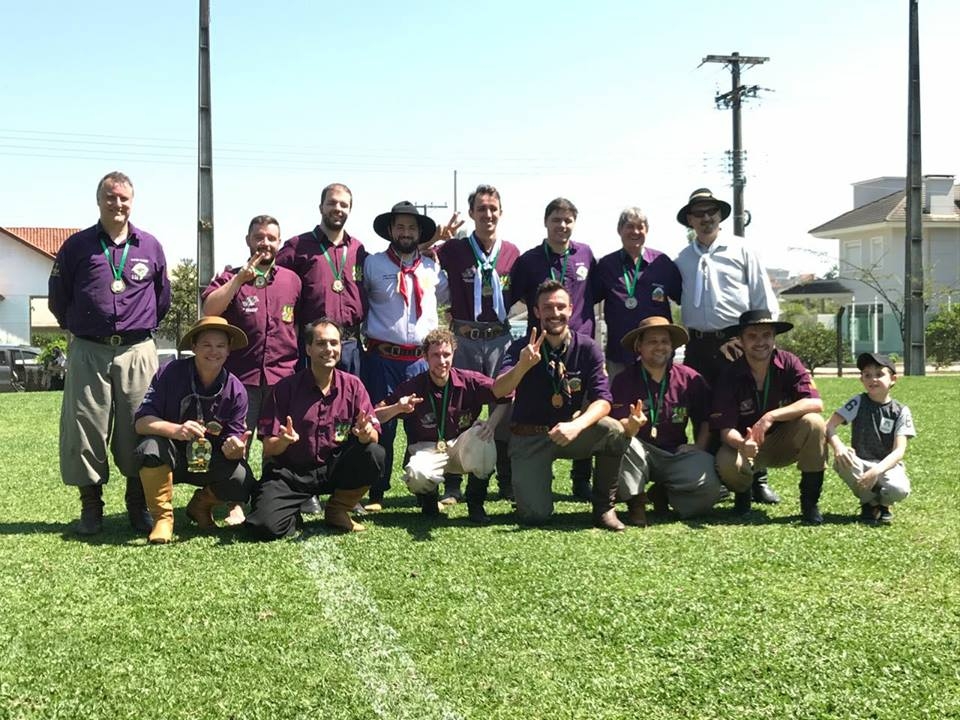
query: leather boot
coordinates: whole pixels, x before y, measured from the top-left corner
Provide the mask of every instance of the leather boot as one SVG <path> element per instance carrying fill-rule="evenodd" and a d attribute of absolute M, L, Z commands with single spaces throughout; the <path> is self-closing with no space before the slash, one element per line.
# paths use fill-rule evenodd
<path fill-rule="evenodd" d="M 815 472 L 801 472 L 800 486 L 801 522 L 806 525 L 819 525 L 823 524 L 823 518 L 818 507 L 818 503 L 821 493 L 824 477 L 824 471 Z"/>
<path fill-rule="evenodd" d="M 615 508 L 619 479 L 619 467 L 621 458 L 617 457 L 598 455 L 597 460 L 597 468 L 592 498 L 593 506 L 593 526 L 616 532 L 621 532 L 626 528 L 617 516 Z"/>
<path fill-rule="evenodd" d="M 417 495 L 418 504 L 420 505 L 423 516 L 436 517 L 441 514 L 440 509 L 442 507 L 438 490 L 430 493 L 423 493 Z"/>
<path fill-rule="evenodd" d="M 749 513 L 751 509 L 751 490 L 747 490 L 742 492 L 736 492 L 734 500 L 734 513 L 737 515 L 745 515 Z"/>
<path fill-rule="evenodd" d="M 174 522 L 172 501 L 173 495 L 173 476 L 170 466 L 162 465 L 158 467 L 142 467 L 140 471 L 140 477 L 144 492 L 147 507 L 153 520 L 153 528 L 148 537 L 149 542 L 160 544 L 168 543 L 172 538 Z"/>
<path fill-rule="evenodd" d="M 368 490 L 369 486 L 352 489 L 336 489 L 326 503 L 324 510 L 324 523 L 330 527 L 350 532 L 357 532 L 365 530 L 364 526 L 352 520 L 351 511 Z"/>
<path fill-rule="evenodd" d="M 486 525 L 490 523 L 490 519 L 485 510 L 484 505 L 487 495 L 488 490 L 489 478 L 480 478 L 470 473 L 468 477 L 465 496 L 468 508 L 468 518 L 470 522 L 479 525 Z"/>
<path fill-rule="evenodd" d="M 81 535 L 95 535 L 102 531 L 103 516 L 102 485 L 79 486 L 79 491 L 81 503 L 81 512 L 79 520 L 76 526 L 76 532 Z"/>
<path fill-rule="evenodd" d="M 200 529 L 213 529 L 217 527 L 212 514 L 213 507 L 223 502 L 216 497 L 210 486 L 205 486 L 196 490 L 193 495 L 186 508 L 186 513 L 189 518 L 195 522 Z"/>
<path fill-rule="evenodd" d="M 592 498 L 591 484 L 592 462 L 591 458 L 581 460 L 573 460 L 571 468 L 572 494 L 575 499 L 590 502 Z"/>
<path fill-rule="evenodd" d="M 147 509 L 143 487 L 139 477 L 135 478 L 126 478 L 125 501 L 129 523 L 132 529 L 140 533 L 149 533 L 153 527 L 153 521 Z"/>
<path fill-rule="evenodd" d="M 763 469 L 754 473 L 753 478 L 753 483 L 751 487 L 752 493 L 752 499 L 757 502 L 765 504 L 778 504 L 781 500 L 780 496 L 769 486 L 767 470 Z"/>
<path fill-rule="evenodd" d="M 461 488 L 461 477 L 456 475 L 444 475 L 444 485 L 445 491 L 440 498 L 440 502 L 444 505 L 455 505 L 464 500 Z"/>
<path fill-rule="evenodd" d="M 628 520 L 632 525 L 645 528 L 648 524 L 646 513 L 646 507 L 647 497 L 645 493 L 641 493 L 632 497 L 627 500 L 627 506 L 629 511 Z"/>
<path fill-rule="evenodd" d="M 653 483 L 646 494 L 648 499 L 653 505 L 654 512 L 660 514 L 665 514 L 669 512 L 669 504 L 667 492 L 665 486 L 659 483 Z"/>
<path fill-rule="evenodd" d="M 495 441 L 497 452 L 496 470 L 499 499 L 513 501 L 514 497 L 512 478 L 511 466 L 508 453 L 508 446 L 507 442 L 499 441 Z"/>

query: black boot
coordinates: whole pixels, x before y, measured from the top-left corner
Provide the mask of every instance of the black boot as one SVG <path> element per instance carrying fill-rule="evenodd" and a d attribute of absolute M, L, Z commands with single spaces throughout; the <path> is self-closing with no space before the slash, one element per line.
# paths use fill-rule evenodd
<path fill-rule="evenodd" d="M 81 535 L 93 535 L 98 534 L 102 531 L 103 515 L 102 486 L 98 485 L 81 486 L 79 490 L 81 502 L 81 513 L 76 528 L 76 532 Z"/>
<path fill-rule="evenodd" d="M 489 480 L 488 478 L 480 478 L 470 473 L 468 477 L 465 496 L 468 508 L 468 518 L 470 522 L 479 525 L 486 525 L 490 523 L 490 519 L 485 510 L 484 505 L 487 496 Z"/>
<path fill-rule="evenodd" d="M 822 488 L 824 477 L 824 470 L 815 472 L 801 472 L 801 479 L 799 485 L 802 523 L 808 525 L 819 525 L 823 523 L 823 518 L 818 507 L 818 503 Z"/>
<path fill-rule="evenodd" d="M 444 485 L 445 491 L 440 498 L 440 502 L 445 505 L 455 505 L 464 500 L 461 488 L 462 479 L 460 475 L 444 474 Z"/>
<path fill-rule="evenodd" d="M 575 499 L 583 501 L 591 501 L 592 497 L 591 484 L 591 477 L 592 463 L 589 458 L 581 460 L 573 460 L 571 470 L 572 494 Z"/>
<path fill-rule="evenodd" d="M 514 497 L 511 468 L 508 452 L 508 446 L 507 442 L 499 441 L 495 441 L 497 452 L 496 471 L 498 487 L 498 494 L 500 499 L 513 501 Z"/>
<path fill-rule="evenodd" d="M 125 501 L 129 523 L 132 529 L 142 534 L 148 534 L 153 530 L 154 521 L 147 509 L 142 481 L 138 478 L 126 478 Z"/>
<path fill-rule="evenodd" d="M 741 516 L 749 513 L 751 509 L 751 490 L 746 490 L 748 491 L 736 492 L 734 498 L 734 513 Z"/>
<path fill-rule="evenodd" d="M 772 489 L 768 483 L 768 474 L 766 469 L 755 472 L 753 476 L 752 493 L 752 497 L 754 501 L 765 504 L 778 504 L 781 500 L 780 496 Z"/>
<path fill-rule="evenodd" d="M 421 511 L 424 516 L 432 517 L 436 517 L 440 515 L 439 502 L 439 493 L 435 491 L 431 493 L 418 494 L 418 502 L 421 507 Z"/>

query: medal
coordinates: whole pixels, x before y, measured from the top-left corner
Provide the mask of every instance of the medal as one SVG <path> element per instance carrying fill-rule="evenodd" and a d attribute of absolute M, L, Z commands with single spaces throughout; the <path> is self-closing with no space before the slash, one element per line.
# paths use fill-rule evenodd
<path fill-rule="evenodd" d="M 267 280 L 265 276 L 258 274 L 254 280 L 254 286 L 258 288 L 264 288 L 267 284 Z"/>
<path fill-rule="evenodd" d="M 638 306 L 638 302 L 636 298 L 631 296 L 625 300 L 625 305 L 627 309 L 634 309 Z"/>
<path fill-rule="evenodd" d="M 332 286 L 333 291 L 337 293 L 341 293 L 345 288 L 343 281 L 338 278 L 333 281 Z"/>
<path fill-rule="evenodd" d="M 657 436 L 657 429 L 654 425 L 654 427 L 652 427 L 650 431 L 650 435 L 651 439 L 656 440 Z"/>
<path fill-rule="evenodd" d="M 441 439 L 437 441 L 436 448 L 436 452 L 441 453 L 445 453 L 447 450 L 447 445 L 445 441 Z"/>
<path fill-rule="evenodd" d="M 554 393 L 551 397 L 551 403 L 554 408 L 558 409 L 562 408 L 563 404 L 563 396 L 559 393 Z"/>
<path fill-rule="evenodd" d="M 118 294 L 122 293 L 125 289 L 125 282 L 121 279 L 116 279 L 110 283 L 110 289 L 114 294 Z"/>
<path fill-rule="evenodd" d="M 214 436 L 219 436 L 223 430 L 223 426 L 215 420 L 206 423 L 205 427 L 208 433 Z"/>
<path fill-rule="evenodd" d="M 197 473 L 204 473 L 208 471 L 212 455 L 212 446 L 210 442 L 204 438 L 198 438 L 191 442 L 187 449 L 187 468 L 188 472 Z"/>

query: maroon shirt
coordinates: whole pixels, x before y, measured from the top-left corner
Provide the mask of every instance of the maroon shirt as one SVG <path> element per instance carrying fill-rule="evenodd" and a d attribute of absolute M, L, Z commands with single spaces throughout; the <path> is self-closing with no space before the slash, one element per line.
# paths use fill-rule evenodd
<path fill-rule="evenodd" d="M 684 365 L 668 364 L 665 376 L 667 381 L 661 398 L 660 383 L 653 380 L 647 372 L 645 381 L 641 362 L 636 362 L 614 378 L 611 389 L 614 401 L 610 416 L 616 419 L 626 419 L 629 415 L 630 405 L 640 399 L 649 422 L 640 429 L 637 437 L 646 442 L 670 452 L 675 452 L 680 445 L 695 442 L 700 424 L 709 420 L 711 395 L 709 386 L 702 376 L 694 370 Z M 657 439 L 652 439 L 650 435 L 654 423 L 650 399 L 656 407 Z M 692 422 L 693 438 L 688 442 L 686 431 L 688 420 Z"/>
<path fill-rule="evenodd" d="M 442 269 L 447 273 L 450 292 L 450 312 L 453 319 L 460 321 L 498 322 L 490 290 L 485 288 L 481 295 L 481 303 L 482 311 L 479 317 L 474 318 L 474 284 L 478 271 L 476 258 L 467 238 L 457 238 L 444 243 L 438 252 L 438 258 Z M 518 248 L 510 242 L 502 241 L 500 251 L 495 264 L 503 293 L 506 311 L 510 309 L 510 272 L 520 255 Z"/>
<path fill-rule="evenodd" d="M 239 289 L 222 315 L 228 322 L 244 331 L 248 339 L 248 346 L 231 352 L 225 364 L 226 368 L 240 379 L 243 384 L 249 386 L 273 385 L 282 378 L 295 373 L 298 356 L 297 330 L 295 310 L 301 295 L 301 280 L 295 273 L 283 267 L 275 266 L 269 274 L 267 287 L 258 288 L 251 282 L 246 283 Z M 204 300 L 216 289 L 229 283 L 240 269 L 234 268 L 223 272 L 215 278 L 202 294 Z"/>
<path fill-rule="evenodd" d="M 594 307 L 595 301 L 590 276 L 596 267 L 596 261 L 589 246 L 571 241 L 568 250 L 566 268 L 562 278 L 564 256 L 554 253 L 544 240 L 537 246 L 523 253 L 514 264 L 510 278 L 510 296 L 508 307 L 518 301 L 525 302 L 528 312 L 528 325 L 527 332 L 538 324 L 534 311 L 537 287 L 551 276 L 551 269 L 555 278 L 561 280 L 571 299 L 574 309 L 568 325 L 572 331 L 593 337 L 595 321 Z"/>
<path fill-rule="evenodd" d="M 632 296 L 637 300 L 637 306 L 631 309 L 626 306 L 628 296 L 625 272 L 632 279 L 635 271 L 633 261 L 622 249 L 606 255 L 598 261 L 596 272 L 591 274 L 596 302 L 604 301 L 604 317 L 607 328 L 606 354 L 609 360 L 624 364 L 634 363 L 636 356 L 622 347 L 620 341 L 626 333 L 636 328 L 643 319 L 652 316 L 660 316 L 671 320 L 670 299 L 680 303 L 682 280 L 678 269 L 669 256 L 645 246 L 641 252 L 642 265 Z"/>
<path fill-rule="evenodd" d="M 342 246 L 333 246 L 318 224 L 314 230 L 297 236 L 287 241 L 277 254 L 276 263 L 293 271 L 301 278 L 303 286 L 297 314 L 298 322 L 303 326 L 322 317 L 326 317 L 345 327 L 359 326 L 364 317 L 366 302 L 362 281 L 363 265 L 368 253 L 359 240 L 345 233 Z M 340 293 L 333 291 L 334 273 L 324 254 L 324 248 L 339 273 L 345 289 Z M 342 255 L 344 246 L 347 250 L 345 262 Z"/>
<path fill-rule="evenodd" d="M 511 421 L 519 423 L 550 426 L 571 420 L 575 412 L 583 409 L 595 400 L 605 400 L 612 403 L 612 398 L 604 365 L 604 358 L 599 346 L 592 338 L 572 332 L 570 338 L 557 354 L 565 366 L 565 382 L 561 381 L 559 390 L 563 403 L 562 407 L 554 408 L 550 400 L 558 390 L 543 358 L 551 360 L 551 349 L 546 341 L 541 347 L 542 361 L 526 373 L 516 389 Z M 529 341 L 524 337 L 510 345 L 503 359 L 501 374 L 508 371 L 517 364 L 520 354 Z"/>
<path fill-rule="evenodd" d="M 718 430 L 735 428 L 742 433 L 751 426 L 767 411 L 791 404 L 799 399 L 820 397 L 811 375 L 796 355 L 780 349 L 774 349 L 768 370 L 769 386 L 766 403 L 763 402 L 764 388 L 758 387 L 744 355 L 726 367 L 718 380 L 713 399 L 713 408 L 710 419 L 712 429 Z M 774 423 L 769 432 L 775 431 L 781 423 Z"/>
<path fill-rule="evenodd" d="M 324 395 L 316 384 L 312 371 L 308 368 L 279 381 L 264 404 L 258 424 L 258 436 L 262 439 L 272 436 L 279 436 L 288 416 L 292 417 L 299 440 L 273 459 L 283 466 L 298 470 L 313 468 L 325 464 L 336 449 L 343 446 L 352 436 L 352 432 L 358 413 L 373 414 L 373 407 L 363 383 L 358 377 L 337 369 L 328 395 Z M 374 416 L 372 423 L 379 432 L 380 426 Z"/>
<path fill-rule="evenodd" d="M 486 404 L 498 402 L 509 402 L 508 398 L 499 401 L 492 392 L 493 380 L 485 375 L 475 371 L 452 368 L 447 393 L 447 409 L 444 427 L 444 440 L 454 439 L 473 425 Z M 386 405 L 396 404 L 400 397 L 414 394 L 423 399 L 410 414 L 401 415 L 409 443 L 440 440 L 438 416 L 443 406 L 444 389 L 433 382 L 428 372 L 424 372 L 398 385 L 385 401 Z"/>
<path fill-rule="evenodd" d="M 118 245 L 114 244 L 99 223 L 75 234 L 66 240 L 56 256 L 48 282 L 48 306 L 61 327 L 76 335 L 101 337 L 121 333 L 155 330 L 170 308 L 171 292 L 163 249 L 154 236 L 129 224 L 127 239 Z M 105 242 L 114 267 L 119 267 L 125 246 L 129 248 L 121 273 L 126 288 L 120 293 L 114 294 L 109 287 L 115 278 L 100 241 Z"/>

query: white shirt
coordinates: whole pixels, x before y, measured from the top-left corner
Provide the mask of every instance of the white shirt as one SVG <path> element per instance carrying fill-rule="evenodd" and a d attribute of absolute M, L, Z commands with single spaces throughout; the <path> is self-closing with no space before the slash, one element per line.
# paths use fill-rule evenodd
<path fill-rule="evenodd" d="M 749 310 L 767 309 L 776 320 L 779 313 L 779 305 L 768 276 L 756 255 L 746 247 L 742 238 L 734 236 L 718 237 L 706 250 L 695 240 L 682 250 L 675 261 L 682 278 L 681 310 L 683 323 L 687 328 L 703 331 L 714 331 L 738 324 L 740 315 Z"/>
<path fill-rule="evenodd" d="M 412 278 L 403 276 L 409 301 L 408 307 L 399 292 L 397 283 L 400 270 L 385 251 L 367 256 L 363 267 L 364 285 L 367 293 L 368 307 L 364 323 L 366 336 L 384 342 L 403 345 L 419 345 L 428 333 L 439 326 L 438 304 L 446 304 L 450 301 L 446 274 L 432 258 L 422 257 L 421 262 L 415 273 L 423 292 L 421 318 L 416 318 L 416 306 Z"/>

